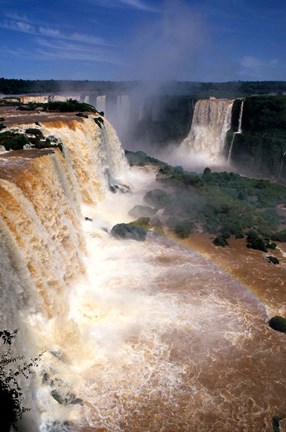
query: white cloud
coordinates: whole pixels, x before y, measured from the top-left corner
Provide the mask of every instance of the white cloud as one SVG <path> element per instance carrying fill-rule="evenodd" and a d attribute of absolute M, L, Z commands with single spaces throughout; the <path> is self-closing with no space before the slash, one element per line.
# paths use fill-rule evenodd
<path fill-rule="evenodd" d="M 57 28 L 53 27 L 46 27 L 41 25 L 31 24 L 27 21 L 5 20 L 0 23 L 0 27 L 8 30 L 26 33 L 32 34 L 38 36 L 43 36 L 49 38 L 54 38 L 62 40 L 67 40 L 80 42 L 85 44 L 94 45 L 106 46 L 109 44 L 101 38 L 90 35 L 79 33 L 69 33 L 63 32 Z"/>
<path fill-rule="evenodd" d="M 0 27 L 8 30 L 17 31 L 26 33 L 30 33 L 34 34 L 36 30 L 34 26 L 30 25 L 30 24 L 23 21 L 10 21 L 6 20 L 2 22 L 0 22 Z"/>
<path fill-rule="evenodd" d="M 96 48 L 95 46 L 83 45 L 72 41 L 54 40 L 56 41 L 37 38 L 38 49 L 35 51 L 46 59 L 55 58 L 83 61 L 96 62 L 102 62 L 114 64 L 122 64 L 119 60 L 113 57 L 105 48 L 97 46 Z"/>
<path fill-rule="evenodd" d="M 243 76 L 247 76 L 252 77 L 256 79 L 264 79 L 265 76 L 272 75 L 276 70 L 280 64 L 279 59 L 276 58 L 272 59 L 263 59 L 253 56 L 245 56 L 241 59 L 240 64 L 241 68 L 239 74 Z"/>
<path fill-rule="evenodd" d="M 264 60 L 262 60 L 256 57 L 252 56 L 246 56 L 242 58 L 241 64 L 242 66 L 251 69 L 258 69 L 262 67 L 265 67 L 274 66 L 278 65 L 279 61 L 278 59 Z"/>
<path fill-rule="evenodd" d="M 141 0 L 89 0 L 89 2 L 95 3 L 103 7 L 112 8 L 126 8 L 135 9 L 148 12 L 158 12 L 161 10 L 152 4 L 145 1 Z"/>
<path fill-rule="evenodd" d="M 157 9 L 152 6 L 148 5 L 149 4 L 144 3 L 140 0 L 116 0 L 120 3 L 126 6 L 141 10 L 150 11 L 158 11 Z"/>
<path fill-rule="evenodd" d="M 40 27 L 39 28 L 39 33 L 44 36 L 52 37 L 57 38 L 61 37 L 61 34 L 59 30 L 54 28 Z"/>

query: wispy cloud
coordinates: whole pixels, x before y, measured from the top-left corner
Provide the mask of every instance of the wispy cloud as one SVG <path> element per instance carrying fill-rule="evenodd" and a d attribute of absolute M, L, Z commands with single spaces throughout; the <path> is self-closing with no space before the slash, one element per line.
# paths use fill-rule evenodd
<path fill-rule="evenodd" d="M 0 27 L 7 30 L 21 32 L 43 37 L 60 39 L 61 40 L 67 40 L 84 43 L 85 44 L 105 46 L 109 45 L 104 39 L 90 35 L 79 33 L 68 33 L 61 30 L 55 27 L 42 26 L 32 22 L 27 19 L 18 20 L 14 19 L 6 19 L 0 22 Z"/>
<path fill-rule="evenodd" d="M 280 64 L 279 59 L 276 58 L 267 60 L 268 59 L 263 59 L 253 56 L 246 56 L 241 59 L 240 66 L 241 66 L 240 75 L 247 75 L 259 78 L 263 76 L 264 76 L 266 71 L 273 71 L 277 69 L 275 68 L 278 68 Z"/>
<path fill-rule="evenodd" d="M 266 61 L 253 56 L 245 56 L 242 60 L 241 64 L 246 67 L 255 69 L 258 68 L 266 66 L 276 66 L 278 63 L 278 59 L 273 59 Z"/>
<path fill-rule="evenodd" d="M 77 61 L 81 62 L 86 61 L 92 63 L 107 63 L 115 65 L 122 65 L 122 61 L 111 53 L 107 47 L 84 45 L 76 42 L 54 39 L 50 39 L 36 38 L 36 47 L 33 51 L 20 48 L 13 48 L 5 46 L 1 48 L 2 57 L 11 56 L 18 58 L 24 58 L 27 60 L 42 60 L 47 61 L 55 59 Z"/>
<path fill-rule="evenodd" d="M 118 3 L 125 6 L 137 9 L 146 11 L 150 11 L 157 12 L 158 10 L 158 9 L 151 5 L 144 2 L 140 0 L 117 0 L 117 4 Z"/>
<path fill-rule="evenodd" d="M 148 12 L 160 12 L 160 8 L 154 6 L 154 2 L 149 1 L 137 0 L 89 0 L 89 2 L 96 3 L 96 4 L 102 6 L 100 7 L 113 8 L 125 8 Z"/>

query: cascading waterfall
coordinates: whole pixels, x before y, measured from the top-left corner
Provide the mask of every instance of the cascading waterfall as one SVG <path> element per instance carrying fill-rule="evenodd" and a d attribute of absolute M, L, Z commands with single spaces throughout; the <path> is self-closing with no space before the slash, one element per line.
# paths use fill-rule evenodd
<path fill-rule="evenodd" d="M 100 95 L 102 96 L 97 96 L 95 102 L 95 106 L 98 111 L 100 112 L 104 111 L 102 112 L 106 113 L 106 95 Z"/>
<path fill-rule="evenodd" d="M 242 120 L 243 112 L 244 100 L 241 101 L 239 116 L 238 123 L 238 130 L 235 132 L 234 133 L 233 138 L 232 138 L 230 146 L 229 151 L 227 162 L 230 163 L 231 159 L 232 151 L 235 138 L 236 135 L 242 133 Z"/>
<path fill-rule="evenodd" d="M 145 242 L 113 239 L 109 233 L 113 224 L 133 220 L 127 212 L 136 204 L 142 204 L 145 192 L 156 187 L 154 170 L 147 172 L 141 168 L 129 169 L 115 131 L 107 120 L 95 123 L 93 117 L 63 120 L 62 116 L 17 128 L 38 127 L 45 136 L 56 137 L 63 145 L 63 150 L 28 150 L 4 153 L 0 158 L 1 319 L 4 326 L 10 330 L 16 324 L 24 335 L 19 351 L 29 356 L 44 351 L 27 405 L 35 408 L 34 419 L 37 426 L 28 432 L 96 432 L 190 431 L 271 430 L 272 416 L 285 410 L 284 395 L 286 382 L 284 369 L 279 366 L 286 356 L 284 340 L 265 328 L 266 307 L 234 280 L 197 254 L 162 236 L 149 234 Z M 113 194 L 117 189 L 129 192 Z"/>
<path fill-rule="evenodd" d="M 233 100 L 211 98 L 207 100 L 200 100 L 196 102 L 193 117 L 191 129 L 189 134 L 181 144 L 182 149 L 188 153 L 189 157 L 194 159 L 194 162 L 213 163 L 217 164 L 224 161 L 224 150 L 226 133 L 230 129 Z"/>
<path fill-rule="evenodd" d="M 113 186 L 119 184 L 120 180 L 128 175 L 128 166 L 116 134 L 106 118 L 100 127 L 91 116 L 87 119 L 43 122 L 41 126 L 34 124 L 27 124 L 10 129 L 21 132 L 29 128 L 39 129 L 44 135 L 63 143 L 63 154 L 58 150 L 27 150 L 3 153 L 0 162 L 0 193 L 1 261 L 0 265 L 1 299 L 1 327 L 9 329 L 20 328 L 22 333 L 22 345 L 18 342 L 16 348 L 28 356 L 33 356 L 38 342 L 26 344 L 33 334 L 34 324 L 40 330 L 44 325 L 69 315 L 69 305 L 66 300 L 71 287 L 77 280 L 85 278 L 86 266 L 83 258 L 86 254 L 86 242 L 82 229 L 82 210 L 100 201 L 109 190 L 111 178 Z M 28 405 L 35 405 L 29 400 Z"/>

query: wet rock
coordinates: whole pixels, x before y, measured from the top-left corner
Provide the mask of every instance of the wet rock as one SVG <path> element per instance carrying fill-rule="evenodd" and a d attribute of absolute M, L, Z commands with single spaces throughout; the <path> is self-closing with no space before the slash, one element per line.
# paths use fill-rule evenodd
<path fill-rule="evenodd" d="M 268 322 L 270 327 L 275 330 L 278 331 L 286 333 L 286 318 L 279 316 L 274 316 Z"/>
<path fill-rule="evenodd" d="M 145 217 L 150 217 L 150 218 L 156 214 L 156 210 L 148 206 L 136 205 L 129 211 L 129 215 L 136 218 Z"/>
<path fill-rule="evenodd" d="M 74 432 L 74 430 L 70 425 L 68 421 L 61 422 L 57 421 L 48 421 L 45 425 L 45 431 L 50 432 Z"/>
<path fill-rule="evenodd" d="M 286 419 L 283 415 L 282 417 L 280 416 L 275 415 L 272 419 L 272 431 L 275 432 L 286 432 Z"/>
<path fill-rule="evenodd" d="M 168 193 L 163 190 L 159 189 L 148 191 L 144 197 L 144 201 L 148 204 L 157 209 L 164 208 L 169 202 L 170 198 Z"/>
<path fill-rule="evenodd" d="M 43 375 L 42 379 L 42 383 L 45 384 L 50 385 L 52 387 L 54 385 L 54 381 L 52 380 L 47 372 L 44 372 Z"/>
<path fill-rule="evenodd" d="M 219 236 L 217 237 L 213 240 L 213 244 L 216 246 L 219 246 L 224 247 L 229 245 L 229 243 L 228 243 L 226 238 L 223 236 Z"/>
<path fill-rule="evenodd" d="M 78 398 L 72 393 L 68 392 L 68 393 L 63 395 L 57 390 L 55 389 L 51 391 L 51 395 L 59 404 L 64 405 L 78 404 L 82 405 L 83 402 L 82 399 Z"/>
<path fill-rule="evenodd" d="M 125 193 L 130 191 L 130 187 L 127 185 L 122 184 L 118 183 L 110 183 L 109 186 L 110 191 L 114 193 L 119 192 Z"/>
<path fill-rule="evenodd" d="M 60 351 L 58 351 L 52 350 L 54 351 L 50 351 L 50 352 L 53 356 L 57 358 L 61 361 L 65 362 L 65 359 L 63 355 Z"/>
<path fill-rule="evenodd" d="M 148 218 L 140 218 L 130 223 L 121 223 L 114 226 L 111 231 L 111 235 L 116 238 L 119 239 L 131 239 L 139 241 L 143 241 L 147 238 L 146 237 L 148 231 L 150 219 Z"/>
<path fill-rule="evenodd" d="M 267 256 L 267 259 L 269 263 L 272 263 L 276 265 L 279 264 L 279 261 L 276 257 L 272 256 Z"/>

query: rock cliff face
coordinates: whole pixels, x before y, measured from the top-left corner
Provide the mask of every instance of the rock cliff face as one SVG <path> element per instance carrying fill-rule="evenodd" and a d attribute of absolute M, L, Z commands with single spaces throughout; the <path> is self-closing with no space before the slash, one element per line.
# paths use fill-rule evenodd
<path fill-rule="evenodd" d="M 241 128 L 241 133 L 234 136 L 230 159 L 232 164 L 244 174 L 253 176 L 257 175 L 279 179 L 286 179 L 286 97 L 254 97 L 246 98 L 243 106 L 243 110 Z M 233 126 L 232 131 L 236 131 L 235 121 L 237 122 L 240 101 L 236 101 L 234 107 Z"/>

